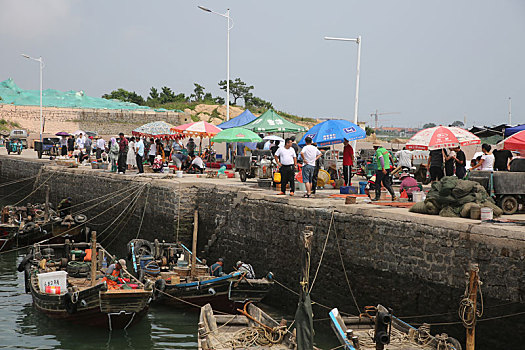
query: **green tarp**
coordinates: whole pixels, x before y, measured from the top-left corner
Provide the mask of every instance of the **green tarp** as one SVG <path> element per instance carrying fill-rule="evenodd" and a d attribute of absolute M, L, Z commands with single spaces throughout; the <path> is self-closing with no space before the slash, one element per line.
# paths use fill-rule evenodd
<path fill-rule="evenodd" d="M 245 128 L 251 130 L 255 132 L 265 132 L 269 133 L 274 132 L 302 132 L 307 131 L 305 127 L 295 124 L 287 120 L 280 116 L 273 110 L 269 110 L 263 114 L 259 117 L 250 123 L 243 126 Z"/>

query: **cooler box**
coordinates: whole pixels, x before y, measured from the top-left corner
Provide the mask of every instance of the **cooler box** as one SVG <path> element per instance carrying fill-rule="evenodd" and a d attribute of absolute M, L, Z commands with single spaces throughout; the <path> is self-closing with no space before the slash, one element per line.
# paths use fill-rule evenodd
<path fill-rule="evenodd" d="M 60 287 L 60 293 L 63 294 L 67 292 L 67 272 L 63 271 L 55 271 L 57 272 L 52 272 L 37 274 L 38 281 L 40 290 L 45 293 L 46 291 L 46 287 L 56 287 L 56 286 Z"/>
<path fill-rule="evenodd" d="M 340 194 L 357 194 L 358 192 L 358 190 L 356 186 L 341 186 L 340 189 Z"/>

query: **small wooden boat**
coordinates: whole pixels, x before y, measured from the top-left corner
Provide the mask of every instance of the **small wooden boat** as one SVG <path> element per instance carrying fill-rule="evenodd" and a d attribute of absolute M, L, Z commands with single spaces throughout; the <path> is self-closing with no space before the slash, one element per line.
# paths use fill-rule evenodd
<path fill-rule="evenodd" d="M 273 349 L 271 350 L 297 349 L 294 336 L 290 333 L 284 320 L 279 323 L 253 304 L 247 303 L 243 310 L 238 310 L 242 314 L 234 315 L 220 315 L 215 313 L 209 303 L 201 308 L 198 329 L 198 350 L 255 349 Z"/>
<path fill-rule="evenodd" d="M 72 243 L 68 241 L 62 244 L 49 244 L 43 245 L 35 244 L 22 262 L 26 281 L 26 292 L 31 292 L 35 308 L 52 318 L 65 320 L 72 323 L 93 326 L 106 327 L 110 329 L 125 329 L 140 320 L 146 313 L 152 298 L 152 288 L 147 289 L 141 282 L 131 283 L 129 279 L 119 279 L 119 283 L 116 289 L 109 289 L 103 278 L 105 277 L 103 263 L 108 260 L 113 260 L 112 256 L 99 245 L 84 243 Z M 94 249 L 97 258 L 86 259 Z M 124 270 L 124 276 L 133 277 Z"/>
<path fill-rule="evenodd" d="M 65 218 L 59 217 L 55 211 L 45 204 L 29 204 L 25 206 L 3 206 L 0 217 L 0 251 L 29 245 L 45 240 L 50 240 L 50 243 L 63 243 L 65 239 L 84 240 L 89 239 L 89 231 L 85 225 L 87 218 L 84 214 L 79 214 Z"/>
<path fill-rule="evenodd" d="M 206 263 L 193 256 L 191 252 L 182 244 L 152 242 L 136 239 L 129 242 L 128 247 L 133 266 L 142 281 L 151 280 L 154 284 L 154 300 L 177 307 L 186 308 L 193 305 L 203 306 L 209 302 L 215 310 L 232 311 L 247 301 L 258 302 L 265 297 L 274 283 L 271 279 L 271 274 L 264 278 L 248 279 L 240 272 L 234 272 L 218 277 L 210 276 L 210 270 Z"/>
<path fill-rule="evenodd" d="M 392 315 L 391 311 L 380 305 L 376 307 L 367 307 L 364 314 L 360 316 L 342 317 L 337 308 L 332 309 L 329 314 L 331 325 L 337 337 L 341 344 L 341 349 L 350 350 L 395 349 L 411 350 L 434 349 L 447 349 L 462 350 L 461 344 L 455 339 L 445 335 L 431 336 L 429 326 L 423 326 L 418 329 Z M 387 320 L 388 326 L 385 334 L 390 338 L 387 345 L 386 338 L 379 337 L 375 337 L 376 320 L 379 311 L 388 316 Z M 379 342 L 376 346 L 375 339 Z"/>

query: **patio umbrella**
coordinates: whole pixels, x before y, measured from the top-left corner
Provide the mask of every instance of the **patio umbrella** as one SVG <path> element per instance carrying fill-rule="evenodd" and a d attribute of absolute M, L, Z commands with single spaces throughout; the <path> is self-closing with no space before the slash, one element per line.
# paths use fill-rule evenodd
<path fill-rule="evenodd" d="M 211 139 L 211 141 L 220 143 L 221 142 L 260 142 L 261 138 L 255 133 L 249 130 L 239 127 L 235 127 L 237 128 L 232 128 L 224 130 L 220 132 Z"/>
<path fill-rule="evenodd" d="M 276 135 L 268 135 L 264 137 L 263 140 L 266 141 L 270 140 L 284 142 L 284 139 Z"/>
<path fill-rule="evenodd" d="M 84 136 L 86 133 L 85 132 L 81 130 L 78 130 L 74 132 L 74 135 L 79 135 L 81 132 Z"/>
<path fill-rule="evenodd" d="M 245 128 L 257 132 L 302 132 L 306 130 L 306 128 L 302 126 L 293 123 L 285 119 L 280 116 L 274 111 L 270 109 L 259 117 L 250 123 L 243 126 Z"/>
<path fill-rule="evenodd" d="M 99 134 L 98 133 L 93 131 L 86 131 L 86 135 L 88 136 L 95 137 Z"/>
<path fill-rule="evenodd" d="M 318 124 L 308 130 L 301 140 L 299 141 L 298 145 L 301 146 L 305 145 L 305 138 L 308 137 L 312 138 L 313 142 L 320 146 L 325 146 L 343 143 L 344 139 L 351 141 L 366 138 L 366 132 L 358 126 L 351 122 L 346 120 L 331 119 Z"/>
<path fill-rule="evenodd" d="M 170 124 L 163 121 L 154 121 L 156 122 L 151 122 L 143 125 L 133 130 L 132 133 L 133 136 L 145 137 L 162 138 L 178 138 L 178 133 L 170 131 L 174 126 Z"/>
<path fill-rule="evenodd" d="M 65 132 L 62 131 L 55 134 L 57 136 L 69 136 L 70 134 L 66 132 Z"/>
<path fill-rule="evenodd" d="M 257 118 L 256 116 L 252 114 L 250 110 L 246 109 L 246 110 L 236 117 L 229 120 L 218 125 L 219 128 L 224 129 L 222 130 L 237 127 L 241 127 L 251 122 Z"/>
<path fill-rule="evenodd" d="M 508 150 L 525 150 L 525 130 L 512 134 L 512 136 L 508 137 L 497 144 L 497 148 L 499 149 Z"/>
<path fill-rule="evenodd" d="M 438 126 L 418 131 L 406 144 L 406 148 L 414 150 L 431 150 L 461 146 L 480 144 L 481 140 L 475 135 L 464 129 L 453 127 Z"/>
<path fill-rule="evenodd" d="M 222 129 L 212 124 L 208 123 L 204 121 L 200 121 L 198 122 L 190 123 L 170 128 L 171 132 L 176 132 L 184 134 L 190 136 L 201 137 L 211 137 L 219 133 Z"/>

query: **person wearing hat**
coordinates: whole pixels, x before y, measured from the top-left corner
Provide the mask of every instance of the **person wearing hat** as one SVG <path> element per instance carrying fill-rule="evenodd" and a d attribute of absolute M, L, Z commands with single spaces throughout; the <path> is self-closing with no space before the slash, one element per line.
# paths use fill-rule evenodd
<path fill-rule="evenodd" d="M 245 263 L 241 261 L 237 261 L 236 266 L 237 271 L 243 273 L 245 278 L 250 279 L 255 279 L 255 273 L 253 267 L 249 264 Z"/>
<path fill-rule="evenodd" d="M 413 196 L 413 192 L 418 192 L 421 190 L 416 180 L 412 177 L 411 177 L 409 173 L 403 172 L 400 177 L 401 182 L 400 187 L 400 192 L 405 191 L 410 202 L 411 201 L 412 201 Z"/>
<path fill-rule="evenodd" d="M 343 144 L 344 144 L 343 151 L 343 176 L 345 184 L 345 186 L 350 186 L 351 184 L 352 172 L 351 170 L 354 162 L 354 151 L 348 140 L 345 137 Z"/>
<path fill-rule="evenodd" d="M 375 154 L 377 165 L 376 176 L 376 180 L 375 187 L 376 197 L 371 200 L 375 201 L 379 201 L 381 194 L 381 189 L 382 185 L 386 188 L 391 195 L 393 202 L 397 199 L 391 185 L 390 180 L 390 155 L 389 153 L 378 140 L 373 143 L 373 147 L 376 152 Z"/>
<path fill-rule="evenodd" d="M 116 263 L 112 264 L 107 268 L 106 272 L 106 276 L 103 278 L 103 282 L 106 282 L 108 289 L 119 289 L 118 283 L 119 279 L 119 278 L 123 278 L 122 271 L 122 270 L 126 268 L 126 261 L 123 259 L 119 259 Z"/>
<path fill-rule="evenodd" d="M 219 258 L 216 263 L 211 266 L 210 269 L 210 274 L 215 277 L 220 277 L 226 274 L 223 271 L 223 266 L 224 262 L 223 258 Z"/>

